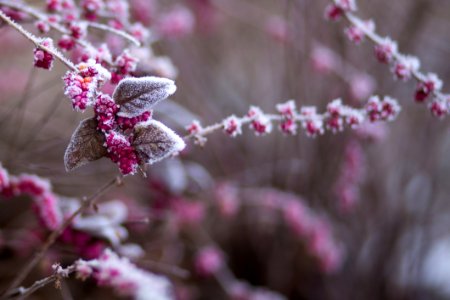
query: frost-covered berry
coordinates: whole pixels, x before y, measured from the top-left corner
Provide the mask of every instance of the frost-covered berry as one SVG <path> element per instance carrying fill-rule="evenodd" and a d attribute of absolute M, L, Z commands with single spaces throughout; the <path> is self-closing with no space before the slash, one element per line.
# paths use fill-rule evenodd
<path fill-rule="evenodd" d="M 134 23 L 129 29 L 130 34 L 142 43 L 144 42 L 149 38 L 150 34 L 149 30 L 144 27 L 141 23 Z"/>
<path fill-rule="evenodd" d="M 47 0 L 46 3 L 46 5 L 47 11 L 52 12 L 57 12 L 61 10 L 62 9 L 62 5 L 61 0 Z"/>
<path fill-rule="evenodd" d="M 114 63 L 116 68 L 114 72 L 113 73 L 112 83 L 118 83 L 123 77 L 136 70 L 138 59 L 130 54 L 130 52 L 126 49 L 117 57 Z"/>
<path fill-rule="evenodd" d="M 395 119 L 399 113 L 401 109 L 397 101 L 390 97 L 384 97 L 382 102 L 378 96 L 372 96 L 368 101 L 365 108 L 367 114 L 368 114 L 370 121 L 374 122 L 381 120 L 387 121 L 391 121 Z"/>
<path fill-rule="evenodd" d="M 393 57 L 397 52 L 398 48 L 397 43 L 388 37 L 385 37 L 381 42 L 381 43 L 376 45 L 374 49 L 375 49 L 375 55 L 379 62 L 387 64 L 387 63 L 392 62 L 391 61 Z"/>
<path fill-rule="evenodd" d="M 248 117 L 252 118 L 251 125 L 250 123 L 250 128 L 254 130 L 256 134 L 257 135 L 261 135 L 270 133 L 272 130 L 272 125 L 271 121 L 264 113 L 260 108 L 255 106 L 251 106 L 248 113 L 247 114 Z"/>
<path fill-rule="evenodd" d="M 235 137 L 238 135 L 242 134 L 242 130 L 241 125 L 242 127 L 241 120 L 239 119 L 234 115 L 232 115 L 223 120 L 223 125 L 225 133 L 233 137 Z"/>
<path fill-rule="evenodd" d="M 354 11 L 356 10 L 356 2 L 353 0 L 335 0 L 334 3 L 327 6 L 325 12 L 325 18 L 332 21 L 336 21 L 340 19 L 344 13 Z"/>
<path fill-rule="evenodd" d="M 286 119 L 280 123 L 280 130 L 284 133 L 290 135 L 294 135 L 297 133 L 297 129 L 298 127 L 296 121 L 293 119 Z"/>
<path fill-rule="evenodd" d="M 420 65 L 420 62 L 418 58 L 413 56 L 400 56 L 398 60 L 393 64 L 392 71 L 397 79 L 403 80 L 405 81 L 409 80 L 412 76 L 413 72 L 415 72 L 419 69 Z"/>
<path fill-rule="evenodd" d="M 96 19 L 97 17 L 98 12 L 102 10 L 104 7 L 104 2 L 101 0 L 83 0 L 79 3 L 83 10 L 85 18 L 92 21 Z"/>
<path fill-rule="evenodd" d="M 350 125 L 351 128 L 358 128 L 364 121 L 364 114 L 360 111 L 356 109 L 348 109 L 347 113 L 346 114 L 346 121 L 348 125 Z"/>
<path fill-rule="evenodd" d="M 118 110 L 118 106 L 110 96 L 102 93 L 102 94 L 98 95 L 94 107 L 95 115 L 98 122 L 98 129 L 105 132 L 111 130 L 115 127 L 115 117 Z"/>
<path fill-rule="evenodd" d="M 437 75 L 433 73 L 429 73 L 423 80 L 418 83 L 415 95 L 415 100 L 418 102 L 423 102 L 435 91 L 437 91 L 441 89 L 443 84 L 442 82 Z"/>
<path fill-rule="evenodd" d="M 116 118 L 117 123 L 123 131 L 124 130 L 131 129 L 133 128 L 139 123 L 148 121 L 152 116 L 152 111 L 146 111 L 140 115 L 135 117 L 130 118 L 117 116 L 119 117 Z"/>
<path fill-rule="evenodd" d="M 46 33 L 50 31 L 50 27 L 48 23 L 46 21 L 40 20 L 35 22 L 35 26 L 40 33 Z"/>
<path fill-rule="evenodd" d="M 443 101 L 436 99 L 435 99 L 430 103 L 429 108 L 433 115 L 439 118 L 441 118 L 448 114 L 449 113 L 449 109 L 447 103 Z"/>
<path fill-rule="evenodd" d="M 186 126 L 186 131 L 187 129 L 188 133 L 193 135 L 197 134 L 202 130 L 202 126 L 200 122 L 197 120 L 193 120 L 190 124 Z"/>
<path fill-rule="evenodd" d="M 329 116 L 326 122 L 326 124 L 327 128 L 331 130 L 333 132 L 342 131 L 344 128 L 344 121 L 343 119 L 345 107 L 344 106 L 341 99 L 335 99 L 327 105 L 327 112 Z"/>
<path fill-rule="evenodd" d="M 296 112 L 296 106 L 294 100 L 290 100 L 284 103 L 278 104 L 276 106 L 277 111 L 282 115 L 284 119 L 280 124 L 280 129 L 283 133 L 293 135 L 295 135 L 297 131 L 297 124 L 295 120 Z"/>
<path fill-rule="evenodd" d="M 337 21 L 341 18 L 344 13 L 344 12 L 340 7 L 335 4 L 329 4 L 326 8 L 324 13 L 325 19 L 332 21 Z"/>
<path fill-rule="evenodd" d="M 320 134 L 324 134 L 324 126 L 323 121 L 319 115 L 317 114 L 316 107 L 308 106 L 306 106 L 301 108 L 300 114 L 302 117 L 302 126 L 306 131 L 307 136 L 312 137 L 314 137 Z"/>
<path fill-rule="evenodd" d="M 132 174 L 136 173 L 138 166 L 138 159 L 136 153 L 129 140 L 123 135 L 115 131 L 111 131 L 105 134 L 106 139 L 105 146 L 108 152 L 108 157 L 119 166 L 120 171 L 125 175 Z"/>
<path fill-rule="evenodd" d="M 73 38 L 76 39 L 82 39 L 86 37 L 87 33 L 87 23 L 85 22 L 71 22 L 69 26 L 70 33 Z"/>
<path fill-rule="evenodd" d="M 290 100 L 284 103 L 277 104 L 276 107 L 277 110 L 283 117 L 293 119 L 296 113 L 296 105 L 294 101 L 295 100 Z"/>
<path fill-rule="evenodd" d="M 344 31 L 349 40 L 355 43 L 356 44 L 360 44 L 363 40 L 365 36 L 364 32 L 359 27 L 355 26 L 350 26 L 345 29 L 345 31 Z"/>
<path fill-rule="evenodd" d="M 58 47 L 66 51 L 68 51 L 72 50 L 75 46 L 76 43 L 75 42 L 73 38 L 67 35 L 63 35 L 59 40 L 58 43 Z"/>
<path fill-rule="evenodd" d="M 86 63 L 81 63 L 77 65 L 79 72 L 67 72 L 63 78 L 65 85 L 65 94 L 71 99 L 74 109 L 81 111 L 83 111 L 89 106 L 94 104 L 95 97 L 95 93 L 99 86 L 107 80 L 109 80 L 111 75 L 107 70 L 93 60 L 90 60 Z"/>
<path fill-rule="evenodd" d="M 49 70 L 53 67 L 54 58 L 52 54 L 38 47 L 37 46 L 34 50 L 34 66 L 36 67 L 45 69 Z M 49 49 L 53 49 L 53 43 L 51 39 L 50 38 L 46 38 L 40 42 L 40 46 L 41 45 Z"/>

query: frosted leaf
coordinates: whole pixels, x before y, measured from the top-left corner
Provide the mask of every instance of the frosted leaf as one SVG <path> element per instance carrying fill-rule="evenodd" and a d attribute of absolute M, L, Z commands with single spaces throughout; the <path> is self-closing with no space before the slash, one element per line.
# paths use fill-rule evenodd
<path fill-rule="evenodd" d="M 120 109 L 117 115 L 124 117 L 128 117 L 128 118 L 137 116 L 149 110 L 158 102 L 165 99 L 171 95 L 176 91 L 176 85 L 172 80 L 158 77 L 142 77 L 140 78 L 126 78 L 120 81 L 114 92 L 113 97 L 116 103 L 120 105 Z"/>
<path fill-rule="evenodd" d="M 93 118 L 82 120 L 73 134 L 65 153 L 64 162 L 67 171 L 70 171 L 91 161 L 98 160 L 107 154 L 107 149 L 103 146 L 104 142 L 104 135 L 97 130 L 97 121 Z"/>
<path fill-rule="evenodd" d="M 136 126 L 134 136 L 133 146 L 137 153 L 141 163 L 147 163 L 151 164 L 161 160 L 173 154 L 175 154 L 183 150 L 185 146 L 184 140 L 169 128 L 160 122 L 154 120 L 150 120 Z"/>

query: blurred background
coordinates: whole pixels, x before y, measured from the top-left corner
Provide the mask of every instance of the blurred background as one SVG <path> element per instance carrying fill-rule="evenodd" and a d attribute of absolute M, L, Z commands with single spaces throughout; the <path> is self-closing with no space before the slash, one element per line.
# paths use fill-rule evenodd
<path fill-rule="evenodd" d="M 174 96 L 155 108 L 155 117 L 184 136 L 186 126 L 195 118 L 205 125 L 216 123 L 231 114 L 244 115 L 250 105 L 257 105 L 267 112 L 274 112 L 276 104 L 294 98 L 297 106 L 314 105 L 322 112 L 331 100 L 341 97 L 346 105 L 362 106 L 371 94 L 389 95 L 399 100 L 403 111 L 394 123 L 363 126 L 358 130 L 309 138 L 301 131 L 297 136 L 286 136 L 277 130 L 260 138 L 245 128 L 243 135 L 232 139 L 221 132 L 210 135 L 204 148 L 190 142 L 181 156 L 147 167 L 147 177 L 139 175 L 126 177 L 124 185 L 103 196 L 104 201 L 119 199 L 127 203 L 129 240 L 141 245 L 145 253 L 136 263 L 141 267 L 171 277 L 178 299 L 450 299 L 450 214 L 448 177 L 450 173 L 448 120 L 433 118 L 426 106 L 414 103 L 415 82 L 396 82 L 387 67 L 376 62 L 370 41 L 354 46 L 343 33 L 345 22 L 326 22 L 323 17 L 327 1 L 295 0 L 131 0 L 131 18 L 141 22 L 160 38 L 152 44 L 153 54 L 168 57 L 161 70 L 151 71 L 176 79 L 178 90 Z M 64 170 L 63 155 L 72 133 L 79 121 L 90 115 L 74 113 L 63 91 L 61 78 L 65 71 L 58 62 L 51 73 L 31 67 L 33 45 L 5 25 L 0 30 L 1 49 L 0 110 L 0 161 L 12 174 L 31 173 L 50 179 L 55 191 L 68 197 L 81 197 L 90 194 L 117 174 L 116 166 L 105 158 L 69 173 Z M 358 15 L 375 20 L 378 33 L 397 39 L 401 51 L 421 58 L 423 72 L 436 72 L 445 83 L 450 79 L 450 65 L 445 62 L 450 53 L 450 2 L 434 0 L 360 1 Z M 26 199 L 0 202 L 0 284 L 6 287 L 14 274 L 39 245 L 42 235 L 31 218 Z M 62 295 L 49 286 L 35 294 L 36 298 L 110 299 L 115 296 L 93 284 L 67 280 Z M 44 271 L 54 260 L 69 263 L 75 258 L 71 250 L 57 243 L 27 283 L 43 277 Z M 114 37 L 100 34 L 93 41 L 107 41 L 113 51 L 124 47 Z M 38 7 L 43 1 L 28 1 Z"/>

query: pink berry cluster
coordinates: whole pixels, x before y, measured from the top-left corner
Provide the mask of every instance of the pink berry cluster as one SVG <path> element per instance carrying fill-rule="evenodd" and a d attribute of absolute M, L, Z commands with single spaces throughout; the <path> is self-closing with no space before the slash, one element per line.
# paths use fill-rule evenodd
<path fill-rule="evenodd" d="M 94 278 L 99 286 L 107 286 L 112 288 L 120 295 L 130 297 L 134 299 L 156 299 L 167 300 L 172 299 L 172 288 L 170 282 L 164 277 L 153 274 L 139 269 L 126 258 L 120 257 L 110 249 L 105 249 L 98 259 L 88 260 L 78 260 L 75 264 L 75 271 L 78 278 L 84 280 L 88 278 Z"/>
<path fill-rule="evenodd" d="M 49 182 L 35 175 L 23 174 L 16 176 L 9 175 L 7 170 L 0 165 L 0 194 L 7 198 L 25 195 L 31 198 L 33 202 L 33 209 L 36 213 L 40 221 L 48 230 L 55 230 L 62 224 L 63 216 L 59 206 L 59 197 L 53 193 L 51 186 Z"/>
<path fill-rule="evenodd" d="M 67 72 L 63 78 L 65 85 L 65 93 L 72 101 L 73 108 L 79 111 L 84 111 L 88 106 L 92 106 L 95 102 L 96 92 L 101 85 L 106 81 L 110 79 L 110 73 L 100 65 L 91 60 L 86 63 L 77 64 L 78 72 L 71 71 Z"/>
<path fill-rule="evenodd" d="M 54 56 L 50 53 L 49 52 L 38 47 L 37 46 L 34 50 L 34 66 L 38 68 L 42 68 L 48 70 L 52 68 L 54 60 Z M 43 46 L 48 49 L 53 49 L 53 43 L 51 39 L 49 38 L 48 38 L 41 40 L 40 45 Z"/>
<path fill-rule="evenodd" d="M 117 84 L 121 79 L 135 71 L 137 66 L 138 60 L 133 56 L 132 56 L 128 50 L 124 50 L 116 59 L 114 63 L 114 67 L 112 70 L 112 76 L 111 81 L 113 84 Z"/>
<path fill-rule="evenodd" d="M 356 11 L 357 8 L 355 0 L 334 0 L 332 4 L 328 5 L 325 11 L 325 17 L 328 19 L 333 20 L 335 21 L 340 19 L 345 13 L 350 12 Z"/>
<path fill-rule="evenodd" d="M 356 43 L 360 43 L 365 36 L 375 43 L 374 51 L 376 59 L 381 63 L 389 65 L 391 71 L 397 80 L 407 81 L 413 78 L 417 81 L 417 83 L 414 99 L 419 103 L 428 102 L 428 106 L 433 115 L 439 117 L 443 117 L 449 113 L 449 107 L 450 95 L 444 94 L 442 92 L 443 83 L 437 75 L 433 73 L 424 74 L 419 70 L 420 66 L 420 60 L 414 56 L 404 54 L 399 51 L 397 42 L 389 37 L 382 37 L 375 32 L 375 25 L 373 21 L 363 21 L 352 13 L 357 9 L 355 5 L 347 6 L 344 0 L 335 0 L 333 4 L 329 5 L 326 10 L 326 16 L 331 20 L 337 20 L 341 17 L 345 17 L 351 25 L 344 31 L 350 40 Z"/>
<path fill-rule="evenodd" d="M 127 137 L 120 133 L 116 131 L 110 131 L 104 135 L 106 138 L 105 145 L 108 152 L 108 156 L 113 162 L 117 164 L 123 175 L 134 174 L 137 170 L 139 163 L 138 157 L 133 146 L 131 144 L 130 137 Z"/>
<path fill-rule="evenodd" d="M 400 111 L 400 107 L 395 99 L 389 97 L 385 97 L 381 100 L 378 96 L 371 96 L 364 107 L 359 109 L 348 106 L 343 104 L 341 99 L 336 99 L 329 103 L 325 113 L 318 113 L 316 107 L 310 106 L 301 107 L 298 112 L 294 101 L 290 100 L 284 103 L 278 104 L 276 107 L 278 114 L 266 114 L 259 107 L 252 106 L 247 114 L 240 118 L 234 115 L 228 117 L 220 123 L 203 128 L 199 121 L 195 120 L 186 127 L 190 137 L 192 137 L 198 142 L 204 143 L 207 135 L 219 129 L 223 129 L 226 134 L 232 137 L 242 134 L 242 126 L 246 124 L 258 135 L 270 133 L 272 129 L 272 122 L 279 122 L 279 127 L 280 131 L 288 135 L 296 135 L 299 122 L 308 136 L 313 137 L 324 133 L 326 129 L 335 133 L 344 130 L 345 124 L 347 124 L 352 128 L 357 128 L 365 122 L 388 121 L 392 121 L 396 118 Z"/>

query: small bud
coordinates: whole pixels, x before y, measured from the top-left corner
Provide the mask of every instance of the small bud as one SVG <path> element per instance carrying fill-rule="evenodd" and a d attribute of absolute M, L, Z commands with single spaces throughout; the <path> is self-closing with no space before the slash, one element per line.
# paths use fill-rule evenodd
<path fill-rule="evenodd" d="M 396 79 L 399 79 L 405 81 L 409 80 L 412 76 L 413 72 L 415 72 L 419 69 L 420 63 L 419 59 L 417 57 L 409 56 L 401 56 L 398 61 L 396 61 L 392 68 L 392 72 L 394 73 Z"/>
<path fill-rule="evenodd" d="M 197 120 L 193 120 L 192 123 L 186 126 L 186 131 L 187 129 L 188 133 L 194 135 L 199 133 L 202 129 L 202 127 L 199 121 Z"/>
<path fill-rule="evenodd" d="M 54 59 L 53 55 L 42 49 L 38 47 L 37 46 L 34 50 L 34 66 L 40 68 L 46 69 L 49 70 L 52 68 Z M 40 46 L 41 45 L 47 48 L 53 48 L 53 44 L 51 39 L 47 38 L 40 42 Z"/>
<path fill-rule="evenodd" d="M 448 114 L 449 113 L 449 109 L 447 103 L 443 101 L 436 99 L 435 99 L 430 103 L 429 108 L 433 115 L 439 118 L 441 118 Z"/>
<path fill-rule="evenodd" d="M 393 57 L 397 52 L 398 47 L 396 42 L 391 39 L 387 37 L 386 36 L 381 43 L 375 46 L 375 55 L 379 62 L 387 64 L 387 63 L 392 62 L 391 61 Z"/>
<path fill-rule="evenodd" d="M 223 122 L 224 130 L 226 133 L 232 137 L 236 137 L 238 135 L 242 134 L 241 121 L 236 116 L 232 115 L 224 120 Z"/>
<path fill-rule="evenodd" d="M 424 102 L 433 92 L 441 89 L 443 84 L 442 82 L 436 74 L 432 73 L 429 73 L 423 80 L 418 83 L 415 96 L 415 100 L 418 102 Z"/>

